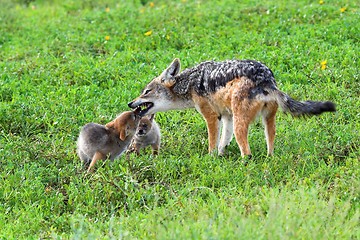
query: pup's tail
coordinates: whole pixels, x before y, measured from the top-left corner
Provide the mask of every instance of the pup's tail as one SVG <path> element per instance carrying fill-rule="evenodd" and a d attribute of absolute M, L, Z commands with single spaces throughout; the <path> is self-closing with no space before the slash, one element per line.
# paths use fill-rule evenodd
<path fill-rule="evenodd" d="M 319 115 L 323 113 L 324 112 L 335 112 L 336 108 L 334 103 L 330 101 L 297 101 L 293 99 L 285 93 L 280 91 L 281 90 L 275 89 L 277 90 L 273 90 L 275 97 L 276 102 L 278 103 L 280 107 L 285 113 L 290 113 L 292 116 L 296 117 L 300 117 L 304 116 L 305 117 L 315 115 Z"/>

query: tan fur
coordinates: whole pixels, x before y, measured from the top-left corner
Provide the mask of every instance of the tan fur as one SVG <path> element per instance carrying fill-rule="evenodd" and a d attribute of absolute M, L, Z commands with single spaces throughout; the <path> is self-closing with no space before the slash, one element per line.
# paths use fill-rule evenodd
<path fill-rule="evenodd" d="M 98 160 L 104 160 L 108 158 L 112 160 L 121 155 L 128 147 L 134 134 L 140 119 L 134 112 L 128 111 L 118 116 L 116 119 L 108 123 L 104 126 L 96 123 L 89 123 L 84 126 L 80 132 L 77 144 L 79 158 L 85 162 L 91 161 L 87 170 L 89 173 Z"/>
<path fill-rule="evenodd" d="M 131 112 L 126 112 L 121 115 L 114 120 L 106 124 L 105 127 L 112 129 L 119 133 L 119 138 L 123 141 L 125 140 L 128 135 L 129 137 L 130 131 L 131 130 L 136 129 L 137 125 L 135 121 L 132 118 L 133 116 Z"/>
<path fill-rule="evenodd" d="M 219 131 L 219 124 L 218 117 L 219 115 L 214 111 L 213 107 L 209 102 L 207 98 L 199 96 L 195 94 L 192 94 L 192 98 L 195 104 L 196 109 L 201 113 L 206 122 L 207 126 L 208 135 L 209 147 L 209 152 L 210 152 L 215 149 L 217 143 Z"/>
<path fill-rule="evenodd" d="M 141 119 L 139 125 L 135 134 L 131 145 L 129 149 L 130 152 L 134 152 L 138 155 L 140 154 L 140 150 L 147 147 L 147 146 L 151 146 L 153 155 L 157 155 L 159 153 L 161 140 L 161 135 L 159 126 L 154 119 L 154 115 L 149 116 L 151 117 L 146 116 Z"/>
<path fill-rule="evenodd" d="M 244 77 L 227 82 L 225 87 L 222 88 L 208 97 L 201 97 L 194 93 L 192 95 L 192 99 L 195 103 L 195 106 L 203 116 L 207 124 L 209 145 L 209 152 L 212 152 L 217 146 L 219 138 L 220 125 L 218 119 L 221 116 L 232 115 L 233 121 L 234 134 L 242 155 L 243 156 L 252 154 L 248 143 L 248 132 L 249 126 L 259 113 L 263 116 L 265 127 L 265 133 L 267 141 L 269 155 L 273 154 L 273 147 L 275 136 L 275 116 L 277 108 L 277 104 L 275 102 L 270 104 L 256 99 L 249 99 L 248 91 L 254 86 L 252 81 Z"/>
<path fill-rule="evenodd" d="M 180 110 L 194 107 L 201 113 L 207 124 L 209 147 L 209 152 L 213 152 L 217 147 L 219 155 L 224 155 L 225 146 L 229 145 L 234 134 L 242 156 L 251 155 L 248 140 L 249 125 L 259 114 L 264 122 L 268 156 L 273 154 L 275 134 L 275 117 L 278 107 L 296 117 L 318 115 L 324 112 L 336 112 L 335 104 L 329 101 L 324 102 L 316 101 L 297 101 L 278 89 L 272 71 L 262 63 L 252 60 L 232 60 L 220 62 L 208 61 L 199 64 L 193 68 L 189 68 L 180 73 L 180 59 L 174 59 L 172 63 L 157 77 L 152 80 L 145 88 L 139 97 L 128 103 L 131 108 L 143 107 L 139 114 L 146 115 L 173 110 Z"/>
<path fill-rule="evenodd" d="M 262 116 L 265 127 L 265 132 L 268 149 L 268 155 L 272 155 L 275 136 L 275 116 L 278 106 L 276 102 L 267 102 L 263 100 L 254 98 L 255 99 L 249 99 L 249 91 L 254 85 L 253 81 L 245 77 L 236 78 L 228 82 L 225 86 L 206 96 L 200 96 L 193 90 L 190 95 L 191 101 L 185 102 L 184 106 L 189 107 L 194 106 L 202 115 L 206 122 L 208 134 L 209 148 L 208 146 L 209 153 L 213 152 L 218 145 L 218 154 L 223 155 L 225 146 L 230 143 L 233 132 L 242 156 L 250 155 L 251 153 L 248 141 L 248 134 L 249 126 L 254 119 L 260 114 Z M 161 85 L 170 90 L 174 84 L 173 80 L 163 83 L 161 81 L 163 74 L 156 78 L 149 85 Z M 167 96 L 172 101 L 165 104 L 174 106 L 178 109 L 180 100 L 175 94 Z M 158 102 L 162 102 L 161 92 L 157 91 L 158 96 L 154 100 Z M 134 102 L 147 98 L 147 96 L 140 95 Z M 221 139 L 220 134 L 221 122 L 224 122 L 223 127 Z"/>
<path fill-rule="evenodd" d="M 276 127 L 275 126 L 276 113 L 278 108 L 278 104 L 275 102 L 271 102 L 273 103 L 268 103 L 263 107 L 262 114 L 263 121 L 265 128 L 266 143 L 267 142 L 268 155 L 272 155 L 274 150 L 274 144 Z"/>
<path fill-rule="evenodd" d="M 95 164 L 98 160 L 104 160 L 106 159 L 106 155 L 105 154 L 100 152 L 96 152 L 93 157 L 91 162 L 87 170 L 87 172 L 91 172 L 92 169 Z"/>

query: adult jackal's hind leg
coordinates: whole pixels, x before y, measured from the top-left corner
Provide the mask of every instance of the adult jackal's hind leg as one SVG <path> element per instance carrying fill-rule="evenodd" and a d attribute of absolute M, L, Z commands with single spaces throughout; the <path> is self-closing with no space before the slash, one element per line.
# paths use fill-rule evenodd
<path fill-rule="evenodd" d="M 265 128 L 265 134 L 267 146 L 267 152 L 268 156 L 272 155 L 274 150 L 274 144 L 276 128 L 275 124 L 276 118 L 276 114 L 278 107 L 277 103 L 273 102 L 266 104 L 263 109 L 262 112 L 263 123 Z"/>
<path fill-rule="evenodd" d="M 251 153 L 248 141 L 248 130 L 251 123 L 254 119 L 264 103 L 246 98 L 245 98 L 240 101 L 238 101 L 232 106 L 233 112 L 234 127 L 234 131 L 235 137 L 241 152 L 242 157 L 249 155 L 251 155 Z"/>

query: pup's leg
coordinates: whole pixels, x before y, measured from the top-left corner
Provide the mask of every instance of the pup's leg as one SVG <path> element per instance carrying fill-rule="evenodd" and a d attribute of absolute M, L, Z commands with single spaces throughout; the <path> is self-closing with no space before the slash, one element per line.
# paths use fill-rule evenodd
<path fill-rule="evenodd" d="M 96 152 L 93 157 L 91 162 L 88 168 L 87 172 L 90 172 L 92 167 L 94 166 L 97 160 L 106 159 L 106 156 L 103 154 L 99 152 Z"/>
<path fill-rule="evenodd" d="M 133 150 L 136 154 L 137 155 L 139 156 L 140 154 L 140 150 L 141 148 L 139 144 L 134 144 L 133 149 Z"/>
<path fill-rule="evenodd" d="M 221 119 L 222 123 L 222 132 L 220 141 L 218 147 L 218 153 L 221 157 L 224 154 L 225 148 L 228 144 L 229 145 L 232 139 L 233 133 L 233 121 L 232 116 L 227 116 L 223 115 Z"/>
<path fill-rule="evenodd" d="M 267 103 L 262 112 L 262 115 L 263 123 L 265 127 L 265 134 L 267 146 L 267 153 L 269 156 L 273 154 L 274 148 L 275 133 L 276 129 L 275 124 L 275 118 L 278 106 L 276 103 Z"/>
<path fill-rule="evenodd" d="M 131 141 L 131 142 L 127 149 L 126 154 L 127 155 L 128 155 L 134 152 L 138 155 L 139 155 L 138 144 L 137 146 L 136 142 L 134 138 Z"/>
<path fill-rule="evenodd" d="M 80 149 L 78 149 L 77 152 L 78 155 L 81 160 L 85 162 L 83 163 L 85 163 L 89 161 L 90 161 L 88 156 Z"/>
<path fill-rule="evenodd" d="M 251 153 L 248 141 L 248 129 L 250 124 L 254 119 L 262 107 L 263 103 L 245 98 L 241 99 L 243 100 L 237 102 L 233 101 L 232 104 L 235 137 L 241 152 L 242 157 L 247 155 L 251 155 Z"/>
<path fill-rule="evenodd" d="M 152 151 L 153 155 L 158 155 L 159 149 L 160 146 L 157 144 L 152 144 L 151 147 L 152 147 Z"/>

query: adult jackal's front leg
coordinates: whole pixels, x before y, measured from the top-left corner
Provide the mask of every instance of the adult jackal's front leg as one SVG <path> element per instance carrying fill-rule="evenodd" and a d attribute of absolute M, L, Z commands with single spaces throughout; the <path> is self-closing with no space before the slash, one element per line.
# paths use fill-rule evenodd
<path fill-rule="evenodd" d="M 206 121 L 207 125 L 208 136 L 209 146 L 209 153 L 212 153 L 216 148 L 218 144 L 219 134 L 219 128 L 220 122 L 216 114 L 215 115 L 204 117 Z"/>
<path fill-rule="evenodd" d="M 218 143 L 219 135 L 219 131 L 220 123 L 218 114 L 213 110 L 211 106 L 206 100 L 201 99 L 200 98 L 196 107 L 199 112 L 201 113 L 205 120 L 207 125 L 208 136 L 209 146 L 209 153 L 212 153 L 216 148 Z"/>

